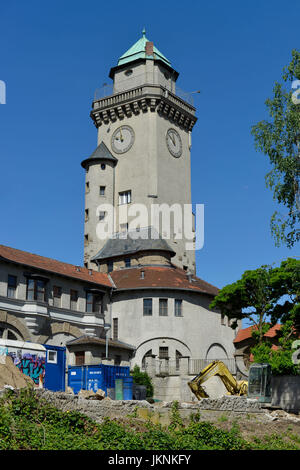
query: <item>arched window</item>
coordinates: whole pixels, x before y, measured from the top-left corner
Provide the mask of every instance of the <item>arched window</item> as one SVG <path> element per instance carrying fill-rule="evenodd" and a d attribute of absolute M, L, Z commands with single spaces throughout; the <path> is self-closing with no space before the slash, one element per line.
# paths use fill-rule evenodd
<path fill-rule="evenodd" d="M 182 356 L 182 355 L 177 349 L 176 351 L 176 370 L 179 370 L 180 368 L 180 359 Z"/>
<path fill-rule="evenodd" d="M 3 339 L 17 340 L 21 340 L 23 339 L 19 332 L 16 329 L 10 325 L 6 323 L 0 323 L 0 338 Z"/>
<path fill-rule="evenodd" d="M 148 351 L 147 351 L 143 357 L 142 362 L 142 369 L 145 369 L 146 367 L 146 358 L 152 355 L 152 349 Z"/>

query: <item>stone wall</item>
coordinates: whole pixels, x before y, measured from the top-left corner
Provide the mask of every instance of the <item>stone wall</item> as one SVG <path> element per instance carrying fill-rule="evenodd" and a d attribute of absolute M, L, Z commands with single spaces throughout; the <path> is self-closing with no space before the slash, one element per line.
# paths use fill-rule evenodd
<path fill-rule="evenodd" d="M 151 404 L 146 401 L 130 400 L 112 400 L 108 398 L 101 400 L 92 400 L 68 393 L 60 392 L 53 392 L 43 389 L 37 389 L 36 392 L 39 396 L 54 406 L 64 411 L 77 411 L 86 415 L 97 422 L 101 423 L 106 416 L 112 419 L 122 418 L 133 416 L 143 419 L 162 424 L 169 424 L 172 411 L 173 401 Z M 243 397 L 234 397 L 229 396 L 216 399 L 205 398 L 193 403 L 178 403 L 178 410 L 181 417 L 188 420 L 192 414 L 196 414 L 200 411 L 209 411 L 225 413 L 226 412 L 233 413 L 237 415 L 241 413 L 264 413 L 260 403 L 255 400 L 250 400 Z"/>

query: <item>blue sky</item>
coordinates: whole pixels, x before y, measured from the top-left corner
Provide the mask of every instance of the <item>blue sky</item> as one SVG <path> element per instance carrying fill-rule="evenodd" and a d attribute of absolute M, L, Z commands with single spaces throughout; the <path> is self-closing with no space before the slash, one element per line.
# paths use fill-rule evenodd
<path fill-rule="evenodd" d="M 192 197 L 194 203 L 205 204 L 205 245 L 196 255 L 198 276 L 219 287 L 237 280 L 246 269 L 254 269 L 263 264 L 278 263 L 289 256 L 299 256 L 299 246 L 291 250 L 283 247 L 277 249 L 271 236 L 269 224 L 271 215 L 278 207 L 272 199 L 272 192 L 265 187 L 265 175 L 270 169 L 267 157 L 256 152 L 250 130 L 253 124 L 267 117 L 264 102 L 272 93 L 274 82 L 280 80 L 283 67 L 290 61 L 292 48 L 299 49 L 300 1 L 193 1 L 179 2 L 166 0 L 146 2 L 59 1 L 43 2 L 32 0 L 28 2 L 12 0 L 1 4 L 0 49 L 0 80 L 6 81 L 7 103 L 0 106 L 0 155 L 1 161 L 0 216 L 1 224 L 0 243 L 20 249 L 76 264 L 83 264 L 84 172 L 79 163 L 96 148 L 96 130 L 89 116 L 94 90 L 108 81 L 109 70 L 129 47 L 141 37 L 142 27 L 146 28 L 147 36 L 168 59 L 179 73 L 178 86 L 188 92 L 200 89 L 202 94 L 195 96 L 198 121 L 193 130 L 192 141 Z"/>

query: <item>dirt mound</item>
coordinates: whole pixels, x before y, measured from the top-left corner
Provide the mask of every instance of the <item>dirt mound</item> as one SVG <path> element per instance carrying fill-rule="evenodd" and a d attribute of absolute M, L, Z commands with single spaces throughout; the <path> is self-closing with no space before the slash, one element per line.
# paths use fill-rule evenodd
<path fill-rule="evenodd" d="M 15 366 L 11 357 L 9 356 L 2 356 L 0 364 L 0 389 L 3 389 L 5 385 L 9 385 L 16 389 L 23 388 L 30 386 L 34 386 L 34 383 L 32 379 L 24 374 Z"/>

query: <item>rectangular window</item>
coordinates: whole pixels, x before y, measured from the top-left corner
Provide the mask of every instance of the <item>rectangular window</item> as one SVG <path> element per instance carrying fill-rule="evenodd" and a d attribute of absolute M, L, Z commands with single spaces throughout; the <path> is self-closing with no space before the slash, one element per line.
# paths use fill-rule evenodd
<path fill-rule="evenodd" d="M 13 275 L 8 275 L 8 284 L 7 293 L 7 297 L 11 298 L 15 298 L 16 296 L 17 281 L 17 277 Z"/>
<path fill-rule="evenodd" d="M 56 365 L 57 361 L 57 351 L 55 350 L 48 350 L 47 353 L 47 362 L 50 363 L 55 363 Z"/>
<path fill-rule="evenodd" d="M 100 186 L 99 192 L 100 196 L 105 196 L 105 188 L 107 187 L 103 186 Z"/>
<path fill-rule="evenodd" d="M 125 267 L 128 268 L 131 266 L 131 259 L 129 258 L 125 258 Z"/>
<path fill-rule="evenodd" d="M 128 191 L 120 192 L 119 195 L 119 204 L 127 204 L 131 203 L 131 192 L 130 190 Z"/>
<path fill-rule="evenodd" d="M 70 309 L 73 310 L 77 311 L 78 297 L 78 291 L 74 290 L 70 290 Z"/>
<path fill-rule="evenodd" d="M 85 234 L 84 237 L 84 246 L 87 246 L 89 241 L 88 234 Z"/>
<path fill-rule="evenodd" d="M 118 318 L 114 318 L 113 321 L 113 339 L 118 339 Z"/>
<path fill-rule="evenodd" d="M 106 216 L 106 212 L 102 211 L 99 213 L 99 221 L 103 221 L 104 220 Z"/>
<path fill-rule="evenodd" d="M 159 347 L 159 359 L 168 359 L 169 357 L 168 347 Z"/>
<path fill-rule="evenodd" d="M 58 286 L 53 286 L 53 305 L 56 307 L 61 307 L 61 302 L 62 288 Z"/>
<path fill-rule="evenodd" d="M 167 316 L 168 314 L 168 299 L 159 299 L 159 315 L 162 316 Z"/>
<path fill-rule="evenodd" d="M 78 351 L 76 352 L 75 353 L 75 365 L 84 365 L 85 359 L 85 352 L 83 351 Z"/>
<path fill-rule="evenodd" d="M 89 219 L 89 209 L 85 209 L 85 221 L 88 221 Z"/>
<path fill-rule="evenodd" d="M 182 300 L 180 299 L 175 299 L 175 316 L 180 317 L 182 316 Z"/>
<path fill-rule="evenodd" d="M 146 316 L 152 316 L 152 299 L 150 298 L 145 298 L 147 299 L 143 299 L 143 315 Z"/>
<path fill-rule="evenodd" d="M 108 261 L 107 266 L 108 272 L 112 272 L 113 270 L 113 261 Z"/>
<path fill-rule="evenodd" d="M 119 366 L 121 363 L 121 355 L 116 355 L 114 361 L 114 365 Z"/>
<path fill-rule="evenodd" d="M 31 301 L 35 300 L 44 302 L 45 300 L 45 281 L 37 279 L 28 278 L 27 281 L 27 292 L 26 299 Z"/>
<path fill-rule="evenodd" d="M 90 191 L 89 182 L 86 182 L 85 187 L 86 194 L 87 193 Z"/>
<path fill-rule="evenodd" d="M 102 313 L 102 296 L 98 294 L 96 294 L 92 292 L 87 292 L 86 295 L 86 312 L 91 313 Z"/>

